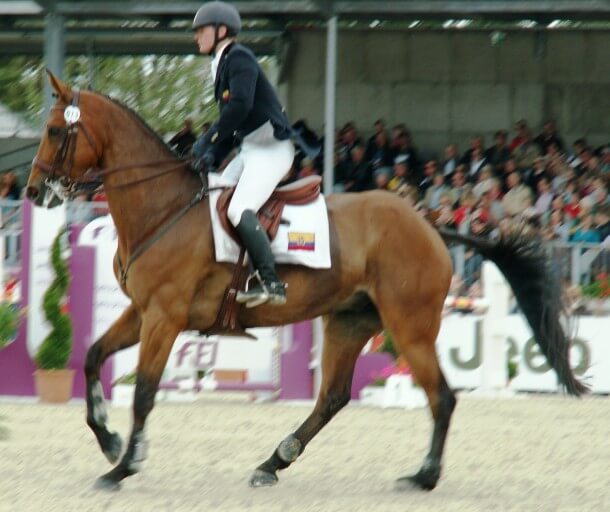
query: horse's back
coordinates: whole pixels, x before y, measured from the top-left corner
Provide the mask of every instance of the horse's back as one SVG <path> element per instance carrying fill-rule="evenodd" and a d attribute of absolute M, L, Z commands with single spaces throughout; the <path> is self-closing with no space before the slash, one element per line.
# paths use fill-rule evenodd
<path fill-rule="evenodd" d="M 426 282 L 429 289 L 448 289 L 452 272 L 451 260 L 446 245 L 436 230 L 403 198 L 385 191 L 372 191 L 358 193 L 333 195 L 326 197 L 330 219 L 337 237 L 342 259 L 365 266 L 369 274 L 385 274 L 394 275 L 403 274 L 409 281 Z M 419 292 L 423 292 L 423 287 L 417 286 Z"/>

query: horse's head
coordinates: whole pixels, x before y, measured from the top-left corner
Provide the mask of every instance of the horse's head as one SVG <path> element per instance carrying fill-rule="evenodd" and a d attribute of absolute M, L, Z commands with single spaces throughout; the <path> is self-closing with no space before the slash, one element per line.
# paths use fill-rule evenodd
<path fill-rule="evenodd" d="M 90 186 L 85 176 L 87 170 L 96 166 L 100 159 L 102 147 L 101 141 L 94 131 L 94 115 L 81 109 L 86 101 L 79 91 L 70 88 L 48 71 L 49 80 L 56 94 L 57 100 L 50 112 L 30 174 L 25 195 L 37 205 L 45 204 L 49 208 L 58 205 L 66 198 L 71 196 L 78 188 Z"/>

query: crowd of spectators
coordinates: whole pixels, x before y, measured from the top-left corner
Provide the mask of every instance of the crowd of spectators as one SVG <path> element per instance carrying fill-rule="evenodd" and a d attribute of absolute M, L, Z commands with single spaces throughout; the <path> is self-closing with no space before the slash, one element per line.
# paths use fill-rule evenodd
<path fill-rule="evenodd" d="M 355 192 L 378 189 L 397 193 L 435 223 L 456 229 L 460 232 L 488 236 L 509 232 L 515 228 L 536 230 L 544 239 L 565 242 L 610 243 L 610 199 L 608 193 L 610 178 L 610 146 L 591 147 L 585 138 L 579 138 L 568 147 L 552 121 L 545 121 L 540 133 L 534 134 L 525 119 L 515 123 L 513 134 L 501 128 L 488 143 L 479 135 L 472 138 L 468 148 L 461 150 L 456 143 L 449 143 L 437 158 L 421 158 L 409 129 L 402 123 L 388 129 L 383 120 L 377 120 L 368 139 L 362 136 L 353 122 L 349 122 L 337 131 L 334 159 L 334 191 L 339 192 Z M 471 252 L 466 252 L 465 285 L 475 284 L 481 260 Z M 297 166 L 296 175 L 303 176 L 321 172 L 322 162 L 304 158 Z"/>

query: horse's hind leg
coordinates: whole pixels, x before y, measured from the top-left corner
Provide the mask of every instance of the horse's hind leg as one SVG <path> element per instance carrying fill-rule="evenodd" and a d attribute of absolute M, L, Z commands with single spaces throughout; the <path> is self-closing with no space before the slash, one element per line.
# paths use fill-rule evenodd
<path fill-rule="evenodd" d="M 162 374 L 167 362 L 171 349 L 176 338 L 184 326 L 184 322 L 177 322 L 177 317 L 170 312 L 171 306 L 163 307 L 157 305 L 148 309 L 143 317 L 141 336 L 141 347 L 139 359 L 133 408 L 133 424 L 130 439 L 126 450 L 119 464 L 109 472 L 98 479 L 95 488 L 117 490 L 121 480 L 138 472 L 143 461 L 146 457 L 147 444 L 144 434 L 145 422 L 154 405 L 154 400 Z"/>
<path fill-rule="evenodd" d="M 442 456 L 451 416 L 456 404 L 455 395 L 448 386 L 439 365 L 435 349 L 435 342 L 440 325 L 441 310 L 429 304 L 421 303 L 415 310 L 411 310 L 408 315 L 398 315 L 394 318 L 383 318 L 393 337 L 397 349 L 406 359 L 416 380 L 426 392 L 434 421 L 434 428 L 430 449 L 421 468 L 415 475 L 398 479 L 398 485 L 401 489 L 406 483 L 429 491 L 435 487 L 440 477 Z"/>
<path fill-rule="evenodd" d="M 294 433 L 287 436 L 278 446 L 270 458 L 257 468 L 250 479 L 250 485 L 256 487 L 274 485 L 278 480 L 276 472 L 287 467 L 294 462 L 313 438 L 350 400 L 353 371 L 358 356 L 367 340 L 381 329 L 379 318 L 371 303 L 366 310 L 357 313 L 347 312 L 338 312 L 325 317 L 325 336 L 322 360 L 322 379 L 320 391 L 316 404 L 312 413 Z"/>
<path fill-rule="evenodd" d="M 122 444 L 120 436 L 116 433 L 111 433 L 106 427 L 107 415 L 102 388 L 99 379 L 100 369 L 107 358 L 111 355 L 138 342 L 141 323 L 140 317 L 133 305 L 130 305 L 104 335 L 91 346 L 87 353 L 85 367 L 86 384 L 87 423 L 95 435 L 102 451 L 111 463 L 116 463 L 121 453 Z"/>

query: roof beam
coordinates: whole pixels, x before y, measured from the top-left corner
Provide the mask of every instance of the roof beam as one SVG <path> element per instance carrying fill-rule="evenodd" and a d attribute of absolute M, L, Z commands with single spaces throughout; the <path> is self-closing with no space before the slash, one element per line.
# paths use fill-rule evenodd
<path fill-rule="evenodd" d="M 488 17 L 501 16 L 526 17 L 538 14 L 562 16 L 576 16 L 580 15 L 610 17 L 610 0 L 520 0 L 450 1 L 429 1 L 418 0 L 404 1 L 333 1 L 336 13 L 340 15 L 375 16 L 382 19 L 386 16 L 395 15 L 404 15 L 422 17 L 459 17 L 463 18 L 484 16 Z"/>

